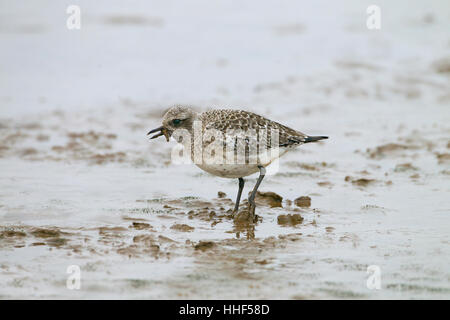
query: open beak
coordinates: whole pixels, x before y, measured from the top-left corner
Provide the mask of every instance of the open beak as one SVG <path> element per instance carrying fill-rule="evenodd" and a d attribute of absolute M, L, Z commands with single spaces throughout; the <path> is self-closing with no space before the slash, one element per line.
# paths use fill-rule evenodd
<path fill-rule="evenodd" d="M 147 135 L 153 134 L 154 133 L 158 133 L 151 137 L 150 138 L 150 139 L 154 139 L 160 136 L 164 135 L 168 143 L 170 136 L 168 130 L 161 126 L 161 127 L 154 129 L 148 132 Z"/>

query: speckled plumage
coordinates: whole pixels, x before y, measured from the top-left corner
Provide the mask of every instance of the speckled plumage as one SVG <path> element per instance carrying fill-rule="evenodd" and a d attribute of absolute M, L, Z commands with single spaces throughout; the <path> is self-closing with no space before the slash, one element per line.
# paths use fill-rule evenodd
<path fill-rule="evenodd" d="M 288 151 L 312 139 L 307 135 L 276 122 L 254 113 L 240 110 L 224 109 L 218 109 L 198 113 L 189 107 L 175 106 L 168 110 L 163 118 L 163 127 L 154 130 L 161 129 L 161 133 L 156 136 L 164 134 L 168 138 L 177 129 L 186 129 L 191 135 L 191 157 L 194 163 L 202 169 L 214 175 L 230 178 L 236 178 L 248 176 L 258 171 L 260 166 L 265 167 Z M 213 143 L 223 145 L 222 153 L 223 161 L 211 163 L 213 159 L 208 148 Z M 195 122 L 201 122 L 201 135 L 195 132 Z M 202 146 L 199 157 L 194 157 L 195 146 Z M 179 125 L 173 124 L 174 119 L 180 119 Z M 220 136 L 208 133 L 219 132 Z M 240 152 L 241 158 L 236 155 Z"/>
<path fill-rule="evenodd" d="M 279 143 L 278 147 L 284 147 L 295 146 L 304 143 L 307 135 L 276 122 L 254 113 L 240 110 L 222 109 L 216 110 L 203 112 L 199 117 L 202 121 L 205 129 L 213 128 L 225 132 L 228 130 L 242 130 L 245 132 L 250 129 L 253 129 L 259 132 L 259 130 L 267 130 L 267 140 L 265 140 L 267 148 L 272 148 L 270 134 L 273 129 L 278 130 L 279 134 Z"/>
<path fill-rule="evenodd" d="M 304 143 L 312 142 L 328 138 L 323 136 L 312 137 L 259 115 L 247 111 L 223 109 L 207 111 L 202 113 L 197 113 L 188 107 L 176 106 L 168 110 L 163 118 L 162 126 L 149 132 L 149 134 L 159 132 L 151 139 L 164 135 L 168 142 L 171 135 L 191 149 L 191 158 L 195 164 L 203 170 L 214 175 L 227 178 L 239 178 L 239 189 L 235 209 L 237 213 L 244 182 L 243 178 L 259 171 L 260 175 L 249 199 L 250 211 L 253 215 L 255 206 L 254 199 L 258 188 L 265 174 L 265 167 L 288 151 Z M 187 131 L 189 135 L 184 135 Z"/>
<path fill-rule="evenodd" d="M 212 174 L 223 177 L 234 178 L 244 177 L 250 175 L 259 171 L 259 166 L 267 166 L 290 149 L 303 143 L 306 135 L 254 113 L 238 110 L 221 109 L 208 111 L 201 113 L 198 118 L 201 121 L 204 132 L 213 129 L 217 130 L 224 134 L 223 139 L 224 145 L 223 157 L 228 159 L 235 158 L 238 163 L 231 163 L 225 160 L 223 164 L 209 164 L 205 161 L 201 164 L 196 164 L 202 169 Z M 272 136 L 273 131 L 278 129 L 278 144 L 273 145 Z M 211 141 L 203 138 L 203 150 L 205 150 Z M 240 161 L 237 161 L 237 155 L 240 150 L 244 150 Z M 208 157 L 208 153 L 204 153 L 203 157 Z M 253 152 L 249 151 L 252 147 Z M 227 155 L 227 147 L 229 148 Z"/>

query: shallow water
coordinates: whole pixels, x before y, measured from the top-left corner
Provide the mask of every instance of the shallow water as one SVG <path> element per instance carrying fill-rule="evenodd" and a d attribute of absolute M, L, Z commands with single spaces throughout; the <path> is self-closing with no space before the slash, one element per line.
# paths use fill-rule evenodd
<path fill-rule="evenodd" d="M 369 34 L 357 23 L 359 6 L 349 1 L 334 19 L 324 11 L 320 20 L 315 8 L 292 8 L 287 4 L 272 12 L 265 3 L 258 8 L 268 16 L 265 20 L 251 14 L 253 7 L 206 7 L 206 15 L 191 6 L 184 18 L 161 3 L 144 13 L 132 10 L 123 16 L 144 16 L 148 19 L 106 19 L 119 13 L 118 5 L 94 8 L 85 3 L 87 14 L 83 40 L 76 54 L 65 52 L 68 30 L 58 30 L 56 19 L 42 20 L 58 8 L 36 10 L 34 23 L 43 25 L 38 33 L 23 34 L 23 8 L 11 6 L 8 29 L 4 24 L 0 36 L 9 46 L 0 55 L 7 68 L 1 72 L 0 165 L 0 298 L 163 298 L 168 299 L 237 298 L 296 299 L 329 298 L 400 299 L 423 298 L 449 299 L 450 295 L 449 251 L 450 97 L 450 77 L 445 68 L 435 66 L 448 52 L 448 4 L 437 1 L 431 24 L 418 3 L 407 10 L 384 3 L 380 7 L 391 10 L 382 33 Z M 323 134 L 330 136 L 328 141 L 303 146 L 281 158 L 278 172 L 265 178 L 259 190 L 275 192 L 283 198 L 282 207 L 258 206 L 256 210 L 261 219 L 254 227 L 236 224 L 229 216 L 237 190 L 237 181 L 213 177 L 190 165 L 174 165 L 170 160 L 171 144 L 163 139 L 147 142 L 146 131 L 159 125 L 164 110 L 174 103 L 194 104 L 200 108 L 228 106 L 254 111 L 312 135 Z M 194 40 L 185 28 L 197 32 L 212 24 L 211 33 L 225 38 L 184 46 L 162 55 L 181 41 Z M 81 290 L 70 290 L 66 287 L 67 269 L 72 264 L 81 268 Z M 381 273 L 381 290 L 367 288 L 368 266 L 379 266 Z M 102 53 L 95 30 L 107 37 L 120 37 L 124 43 L 108 43 L 109 59 Z M 57 59 L 39 65 L 39 57 L 50 53 L 72 60 L 70 66 Z M 302 195 L 311 197 L 311 207 L 297 207 L 293 201 Z M 303 217 L 299 224 L 281 224 L 283 214 Z M 326 34 L 330 39 L 330 52 L 313 43 Z M 231 28 L 213 20 L 226 8 Z M 233 48 L 226 45 L 241 38 L 255 40 Z M 244 194 L 252 188 L 257 176 L 248 177 Z M 18 47 L 33 45 L 34 52 L 17 53 Z M 254 26 L 236 34 L 235 28 L 241 24 Z M 106 67 L 118 61 L 130 61 L 111 70 Z M 328 30 L 320 22 L 326 21 L 340 27 Z M 25 92 L 19 89 L 21 83 L 35 84 Z M 71 84 L 78 89 L 76 94 L 63 83 Z M 63 70 L 73 78 L 63 81 Z M 75 33 L 71 41 L 81 41 Z M 227 195 L 218 198 L 219 190 Z"/>

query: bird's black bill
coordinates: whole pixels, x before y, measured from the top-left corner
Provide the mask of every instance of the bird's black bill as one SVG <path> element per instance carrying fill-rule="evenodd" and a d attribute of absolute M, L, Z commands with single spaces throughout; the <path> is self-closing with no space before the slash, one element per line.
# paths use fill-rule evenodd
<path fill-rule="evenodd" d="M 161 132 L 159 132 L 159 133 L 151 137 L 150 138 L 150 139 L 154 139 L 160 136 L 165 135 Z"/>
<path fill-rule="evenodd" d="M 147 135 L 149 135 L 156 132 L 164 130 L 163 129 L 162 125 L 161 127 L 154 129 L 148 132 Z"/>
<path fill-rule="evenodd" d="M 167 141 L 169 141 L 169 136 L 166 129 L 162 126 L 161 127 L 154 129 L 148 132 L 147 135 L 153 134 L 154 133 L 158 133 L 151 137 L 150 138 L 150 139 L 154 139 L 163 135 L 165 136 Z"/>

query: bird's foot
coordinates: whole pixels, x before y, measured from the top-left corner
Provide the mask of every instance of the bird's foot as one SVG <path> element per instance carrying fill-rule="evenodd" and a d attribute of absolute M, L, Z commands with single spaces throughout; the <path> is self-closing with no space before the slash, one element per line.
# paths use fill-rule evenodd
<path fill-rule="evenodd" d="M 258 217 L 255 213 L 255 208 L 257 207 L 253 204 L 250 204 L 249 209 L 250 215 L 251 213 L 251 218 L 254 224 L 255 223 L 258 221 L 259 215 Z"/>
<path fill-rule="evenodd" d="M 234 214 L 234 222 L 237 223 L 244 224 L 242 223 L 251 224 L 258 222 L 259 216 L 255 215 L 255 206 L 253 205 L 249 205 L 249 207 L 243 209 L 239 212 L 236 212 L 236 214 Z"/>
<path fill-rule="evenodd" d="M 247 224 L 251 221 L 250 218 L 251 217 L 250 212 L 246 209 L 242 209 L 241 211 L 235 214 L 233 219 L 235 223 L 240 224 Z"/>

